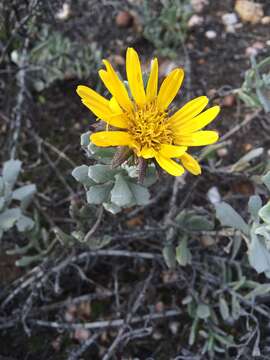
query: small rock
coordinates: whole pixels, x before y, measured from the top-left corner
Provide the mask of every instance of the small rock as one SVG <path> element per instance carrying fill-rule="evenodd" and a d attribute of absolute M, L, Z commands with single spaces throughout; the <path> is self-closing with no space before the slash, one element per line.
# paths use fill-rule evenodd
<path fill-rule="evenodd" d="M 264 25 L 269 25 L 270 23 L 270 16 L 266 16 L 261 19 L 261 23 Z"/>
<path fill-rule="evenodd" d="M 201 26 L 203 23 L 204 22 L 204 18 L 195 14 L 191 16 L 188 22 L 188 28 L 192 28 L 194 27 Z"/>
<path fill-rule="evenodd" d="M 153 331 L 152 338 L 155 340 L 161 340 L 163 336 L 161 332 L 159 331 L 155 331 L 154 333 Z"/>
<path fill-rule="evenodd" d="M 264 15 L 262 4 L 256 3 L 252 1 L 248 0 L 237 0 L 235 6 L 235 10 L 241 19 L 241 20 L 245 22 L 249 22 L 252 24 L 258 24 L 262 19 Z"/>
<path fill-rule="evenodd" d="M 56 18 L 56 19 L 64 21 L 65 20 L 69 18 L 70 14 L 70 5 L 68 3 L 64 3 L 61 9 L 57 12 L 55 16 Z"/>
<path fill-rule="evenodd" d="M 225 29 L 227 33 L 234 33 L 236 29 L 236 25 L 238 21 L 237 17 L 235 13 L 227 13 L 222 16 L 222 21 L 225 26 Z"/>
<path fill-rule="evenodd" d="M 216 38 L 217 36 L 217 35 L 216 31 L 212 30 L 209 30 L 205 32 L 205 35 L 207 39 L 212 40 Z"/>
<path fill-rule="evenodd" d="M 156 303 L 155 306 L 156 311 L 159 313 L 163 312 L 165 307 L 163 302 L 161 301 L 160 301 Z"/>
<path fill-rule="evenodd" d="M 257 56 L 260 51 L 260 50 L 264 49 L 265 46 L 264 43 L 260 42 L 261 41 L 257 41 L 253 43 L 250 47 L 246 48 L 245 54 L 247 54 L 245 55 L 249 57 L 252 56 Z"/>
<path fill-rule="evenodd" d="M 133 18 L 131 14 L 127 11 L 121 10 L 123 11 L 118 12 L 117 16 L 116 17 L 116 25 L 119 27 L 128 27 L 132 24 L 133 20 Z"/>
<path fill-rule="evenodd" d="M 204 7 L 208 5 L 209 3 L 209 1 L 207 0 L 191 0 L 191 4 L 193 8 L 193 10 L 197 13 L 201 13 L 203 11 Z"/>
<path fill-rule="evenodd" d="M 80 342 L 83 342 L 87 340 L 88 338 L 89 340 L 90 335 L 91 335 L 89 330 L 85 329 L 76 329 L 74 334 L 74 338 Z"/>
<path fill-rule="evenodd" d="M 170 321 L 169 328 L 173 335 L 176 335 L 178 332 L 180 325 L 180 323 L 176 321 L 172 321 L 171 323 Z"/>
<path fill-rule="evenodd" d="M 224 147 L 225 148 L 221 148 L 217 150 L 217 155 L 221 158 L 223 158 L 227 156 L 228 154 L 228 149 Z"/>
<path fill-rule="evenodd" d="M 234 95 L 230 94 L 229 94 L 225 96 L 222 101 L 222 105 L 226 107 L 232 107 L 235 103 L 235 99 Z"/>

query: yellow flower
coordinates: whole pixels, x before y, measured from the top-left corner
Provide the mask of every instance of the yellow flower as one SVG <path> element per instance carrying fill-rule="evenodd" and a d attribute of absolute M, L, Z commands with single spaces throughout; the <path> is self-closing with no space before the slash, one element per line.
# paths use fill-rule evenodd
<path fill-rule="evenodd" d="M 158 92 L 158 62 L 156 58 L 152 61 L 150 73 L 145 90 L 140 62 L 137 52 L 133 48 L 128 48 L 126 56 L 126 69 L 129 92 L 123 82 L 119 78 L 111 65 L 107 60 L 102 60 L 107 70 L 101 69 L 98 74 L 112 96 L 109 101 L 90 88 L 81 85 L 77 87 L 77 92 L 86 106 L 99 118 L 108 124 L 106 131 L 102 131 L 91 134 L 90 139 L 96 145 L 101 147 L 118 146 L 128 146 L 139 157 L 146 159 L 155 159 L 159 166 L 172 175 L 179 176 L 183 174 L 185 168 L 195 175 L 201 174 L 201 168 L 197 161 L 186 152 L 189 146 L 200 146 L 215 143 L 218 139 L 218 133 L 214 131 L 201 131 L 201 129 L 210 123 L 218 114 L 220 110 L 219 106 L 214 106 L 202 112 L 209 102 L 206 96 L 200 96 L 190 101 L 171 116 L 167 109 L 178 92 L 184 77 L 184 71 L 180 68 L 174 69 L 163 81 Z M 179 159 L 180 163 L 172 159 Z"/>

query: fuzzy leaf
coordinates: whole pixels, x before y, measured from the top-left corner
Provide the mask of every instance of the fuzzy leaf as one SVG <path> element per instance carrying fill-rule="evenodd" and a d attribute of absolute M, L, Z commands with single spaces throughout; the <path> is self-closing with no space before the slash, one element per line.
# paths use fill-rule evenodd
<path fill-rule="evenodd" d="M 127 206 L 132 203 L 133 199 L 133 195 L 127 183 L 124 178 L 121 174 L 117 174 L 115 177 L 115 184 L 111 192 L 111 201 L 118 206 L 123 207 L 123 206 Z"/>
<path fill-rule="evenodd" d="M 85 165 L 82 165 L 77 167 L 72 171 L 72 176 L 80 183 L 85 186 L 88 187 L 96 183 L 88 177 L 90 176 L 88 176 L 89 167 Z"/>
<path fill-rule="evenodd" d="M 188 265 L 186 264 L 191 264 L 192 255 L 187 245 L 187 239 L 188 238 L 184 237 L 176 248 L 176 259 L 179 265 L 184 266 Z"/>
<path fill-rule="evenodd" d="M 16 226 L 19 232 L 24 232 L 29 231 L 33 228 L 35 223 L 34 222 L 32 219 L 26 216 L 22 215 L 18 220 L 16 223 Z"/>
<path fill-rule="evenodd" d="M 33 197 L 36 192 L 36 186 L 33 184 L 28 184 L 30 185 L 21 186 L 23 187 L 17 189 L 13 192 L 12 197 L 13 199 L 21 201 L 22 208 L 25 209 L 27 208 Z"/>
<path fill-rule="evenodd" d="M 90 166 L 89 165 L 88 176 L 97 183 L 104 183 L 110 180 L 113 180 L 115 175 L 118 172 L 110 167 L 110 165 L 106 165 L 99 164 Z"/>
<path fill-rule="evenodd" d="M 197 308 L 197 309 L 196 313 L 198 318 L 203 319 L 205 319 L 209 317 L 210 315 L 210 307 L 206 304 L 199 304 Z"/>
<path fill-rule="evenodd" d="M 2 229 L 4 231 L 8 230 L 13 227 L 20 217 L 21 216 L 21 212 L 20 208 L 11 208 L 13 209 L 8 209 L 4 211 L 4 212 L 0 214 L 0 229 Z"/>
<path fill-rule="evenodd" d="M 270 191 L 270 170 L 267 174 L 262 177 L 262 182 L 265 184 L 269 191 Z"/>
<path fill-rule="evenodd" d="M 262 240 L 254 234 L 253 234 L 251 239 L 251 243 L 248 252 L 248 256 L 250 264 L 258 273 L 266 272 L 270 271 L 270 253 L 267 249 Z"/>
<path fill-rule="evenodd" d="M 81 137 L 81 146 L 85 146 L 85 147 L 89 145 L 90 143 L 90 136 L 91 132 L 89 131 L 87 132 L 82 134 Z"/>
<path fill-rule="evenodd" d="M 191 215 L 191 216 L 187 218 L 186 223 L 187 228 L 191 231 L 210 231 L 214 229 L 214 224 L 206 218 L 206 216 L 195 215 Z"/>
<path fill-rule="evenodd" d="M 116 204 L 103 202 L 103 207 L 108 211 L 113 214 L 116 214 L 120 212 L 121 211 L 121 207 L 117 206 Z"/>
<path fill-rule="evenodd" d="M 5 161 L 3 168 L 3 176 L 4 182 L 8 183 L 10 186 L 12 188 L 16 182 L 21 169 L 21 161 L 17 160 L 10 160 L 6 162 Z"/>
<path fill-rule="evenodd" d="M 90 204 L 101 204 L 104 202 L 108 201 L 110 194 L 110 192 L 112 188 L 112 184 L 110 183 L 107 184 L 95 185 L 94 185 L 90 187 L 86 194 L 87 196 L 87 202 Z"/>
<path fill-rule="evenodd" d="M 229 226 L 233 228 L 241 231 L 248 235 L 249 231 L 249 227 L 248 226 L 241 216 L 228 204 L 224 202 L 215 205 L 216 211 L 216 215 L 219 220 L 223 226 Z"/>
<path fill-rule="evenodd" d="M 259 214 L 258 212 L 260 218 L 266 223 L 270 224 L 270 202 L 269 202 L 259 210 Z"/>
<path fill-rule="evenodd" d="M 166 245 L 165 245 L 162 252 L 163 254 L 164 259 L 168 268 L 174 268 L 176 264 L 176 256 L 175 249 L 174 245 L 170 244 Z"/>
<path fill-rule="evenodd" d="M 129 187 L 132 193 L 137 205 L 145 205 L 149 203 L 150 195 L 148 189 L 141 185 L 133 183 L 129 183 Z"/>
<path fill-rule="evenodd" d="M 227 301 L 222 297 L 220 297 L 219 300 L 219 307 L 220 313 L 223 319 L 223 320 L 227 321 L 229 317 L 229 309 Z"/>
<path fill-rule="evenodd" d="M 248 206 L 249 211 L 255 221 L 258 217 L 258 213 L 260 209 L 262 206 L 262 201 L 260 197 L 261 196 L 256 195 L 252 195 L 249 199 Z"/>

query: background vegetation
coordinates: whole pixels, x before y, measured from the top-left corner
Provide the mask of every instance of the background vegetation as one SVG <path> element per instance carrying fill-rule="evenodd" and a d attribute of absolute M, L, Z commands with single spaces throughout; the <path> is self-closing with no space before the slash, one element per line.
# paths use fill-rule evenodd
<path fill-rule="evenodd" d="M 162 0 L 69 1 L 5 0 L 0 3 L 0 237 L 0 358 L 4 360 L 149 359 L 174 360 L 229 359 L 270 359 L 269 337 L 270 208 L 267 204 L 269 197 L 269 157 L 270 63 L 269 44 L 270 5 L 268 1 Z M 100 200 L 84 193 L 96 179 L 95 160 L 105 155 L 93 148 L 89 158 L 85 136 L 80 140 L 80 135 L 91 130 L 95 119 L 82 105 L 75 91 L 77 84 L 85 84 L 105 92 L 96 74 L 102 59 L 107 56 L 124 76 L 125 49 L 130 45 L 141 53 L 144 70 L 154 55 L 159 55 L 161 79 L 174 67 L 183 66 L 186 72 L 184 87 L 174 104 L 178 107 L 195 96 L 207 95 L 212 103 L 222 105 L 221 114 L 213 126 L 221 132 L 219 143 L 200 152 L 194 149 L 203 166 L 203 176 L 196 177 L 189 174 L 175 179 L 165 175 L 154 184 L 149 173 L 149 187 L 134 207 L 123 209 L 116 214 L 112 199 L 108 206 L 110 212 L 99 205 Z M 91 167 L 93 178 L 84 177 L 85 167 L 72 171 L 83 163 Z"/>

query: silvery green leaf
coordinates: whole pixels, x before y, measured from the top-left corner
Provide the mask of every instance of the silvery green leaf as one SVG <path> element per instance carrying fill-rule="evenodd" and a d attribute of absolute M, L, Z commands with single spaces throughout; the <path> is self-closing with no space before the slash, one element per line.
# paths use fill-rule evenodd
<path fill-rule="evenodd" d="M 21 161 L 17 160 L 10 160 L 6 162 L 5 161 L 3 168 L 3 176 L 4 182 L 8 183 L 12 188 L 16 182 L 18 176 L 21 169 Z"/>
<path fill-rule="evenodd" d="M 210 231 L 214 229 L 214 224 L 205 217 L 207 216 L 195 215 L 191 215 L 187 217 L 186 221 L 186 225 L 189 231 Z"/>
<path fill-rule="evenodd" d="M 266 223 L 270 224 L 270 202 L 267 203 L 267 204 L 262 207 L 259 211 L 259 213 L 258 213 L 260 218 Z"/>
<path fill-rule="evenodd" d="M 224 321 L 228 320 L 229 316 L 229 307 L 227 301 L 223 298 L 225 297 L 220 297 L 219 300 L 219 307 L 220 313 Z"/>
<path fill-rule="evenodd" d="M 270 191 L 270 171 L 262 177 L 262 182 L 265 184 L 269 191 Z"/>
<path fill-rule="evenodd" d="M 234 172 L 241 171 L 245 169 L 249 163 L 251 161 L 258 157 L 259 157 L 263 154 L 264 148 L 262 147 L 258 148 L 257 148 L 250 151 L 241 158 L 233 165 L 232 164 L 231 171 Z"/>
<path fill-rule="evenodd" d="M 104 164 L 110 164 L 114 156 L 116 151 L 115 148 L 111 147 L 98 147 L 92 143 L 90 141 L 90 143 L 87 148 L 91 156 L 92 157 L 97 160 Z"/>
<path fill-rule="evenodd" d="M 80 183 L 85 186 L 88 187 L 96 183 L 88 177 L 90 176 L 88 176 L 89 167 L 85 165 L 82 165 L 77 167 L 72 171 L 72 176 Z"/>
<path fill-rule="evenodd" d="M 132 193 L 137 205 L 145 205 L 149 203 L 150 195 L 148 189 L 141 185 L 133 183 L 129 183 L 129 187 Z"/>
<path fill-rule="evenodd" d="M 0 177 L 0 196 L 1 196 L 4 194 L 4 190 L 5 186 L 3 177 L 1 175 Z"/>
<path fill-rule="evenodd" d="M 21 216 L 21 212 L 20 208 L 11 208 L 13 209 L 8 209 L 4 211 L 4 212 L 0 214 L 0 228 L 4 231 L 8 230 L 13 227 L 20 217 Z"/>
<path fill-rule="evenodd" d="M 234 293 L 232 296 L 232 308 L 231 306 L 232 312 L 232 316 L 234 320 L 238 320 L 241 314 L 241 307 L 239 301 Z"/>
<path fill-rule="evenodd" d="M 127 183 L 124 178 L 121 174 L 117 174 L 115 177 L 115 183 L 113 188 L 111 192 L 111 202 L 115 204 L 120 207 L 127 206 L 133 202 L 133 195 Z"/>
<path fill-rule="evenodd" d="M 100 249 L 104 247 L 110 243 L 112 239 L 111 236 L 107 235 L 103 235 L 105 236 L 99 238 L 97 237 L 91 237 L 87 243 L 88 244 L 90 249 L 92 250 L 96 250 Z"/>
<path fill-rule="evenodd" d="M 229 226 L 233 228 L 241 231 L 248 235 L 249 231 L 249 227 L 248 226 L 241 216 L 228 204 L 224 202 L 215 205 L 216 211 L 216 215 L 219 220 L 223 226 Z"/>
<path fill-rule="evenodd" d="M 0 212 L 3 211 L 3 210 L 5 206 L 5 201 L 4 197 L 0 197 Z"/>
<path fill-rule="evenodd" d="M 176 257 L 175 248 L 173 244 L 168 244 L 164 246 L 163 251 L 162 251 L 165 262 L 169 269 L 170 268 L 174 268 L 176 264 Z"/>
<path fill-rule="evenodd" d="M 115 175 L 117 172 L 117 170 L 111 168 L 110 165 L 107 165 L 98 164 L 90 166 L 89 167 L 88 172 L 88 176 L 97 183 L 100 184 L 100 183 L 104 183 L 110 180 L 113 180 Z"/>
<path fill-rule="evenodd" d="M 270 271 L 270 253 L 267 249 L 263 242 L 259 237 L 254 234 L 252 234 L 251 243 L 248 252 L 248 256 L 250 264 L 258 273 L 267 272 L 265 271 Z"/>
<path fill-rule="evenodd" d="M 209 317 L 210 315 L 210 309 L 209 305 L 205 304 L 199 304 L 197 308 L 197 309 L 196 313 L 198 318 L 203 319 L 205 319 Z"/>
<path fill-rule="evenodd" d="M 102 204 L 103 202 L 107 202 L 109 198 L 111 189 L 112 189 L 112 185 L 113 184 L 109 183 L 108 184 L 94 185 L 90 187 L 86 194 L 87 196 L 87 202 L 90 204 Z"/>
<path fill-rule="evenodd" d="M 26 216 L 22 215 L 21 216 L 16 223 L 16 226 L 19 232 L 23 232 L 30 231 L 34 226 L 34 221 L 30 218 Z"/>
<path fill-rule="evenodd" d="M 248 206 L 249 211 L 255 221 L 258 217 L 258 213 L 260 209 L 262 206 L 262 201 L 260 197 L 261 196 L 256 195 L 252 195 L 249 199 Z"/>
<path fill-rule="evenodd" d="M 90 141 L 90 136 L 91 132 L 89 131 L 87 132 L 82 134 L 81 137 L 81 146 L 85 146 L 85 147 L 89 145 Z"/>
<path fill-rule="evenodd" d="M 179 265 L 184 266 L 188 265 L 186 264 L 191 264 L 192 256 L 190 251 L 187 245 L 187 239 L 188 238 L 184 237 L 176 248 L 176 259 Z"/>
<path fill-rule="evenodd" d="M 255 228 L 254 233 L 257 235 L 261 235 L 264 239 L 264 240 L 267 250 L 270 250 L 270 225 L 264 225 L 258 226 Z"/>
<path fill-rule="evenodd" d="M 26 209 L 33 197 L 36 192 L 36 187 L 34 184 L 30 184 L 21 187 L 15 190 L 12 195 L 13 199 L 21 201 L 21 205 L 23 209 Z"/>
<path fill-rule="evenodd" d="M 16 266 L 20 267 L 24 267 L 30 265 L 35 262 L 40 262 L 38 261 L 42 260 L 43 255 L 41 254 L 37 254 L 39 255 L 28 256 L 24 256 L 20 259 L 15 262 Z"/>
<path fill-rule="evenodd" d="M 103 207 L 108 211 L 113 214 L 116 214 L 120 212 L 121 211 L 121 207 L 118 206 L 112 203 L 107 203 L 103 202 Z"/>
<path fill-rule="evenodd" d="M 147 167 L 145 177 L 143 182 L 143 186 L 149 187 L 153 185 L 157 180 L 157 175 L 155 167 L 150 165 L 150 166 Z"/>

